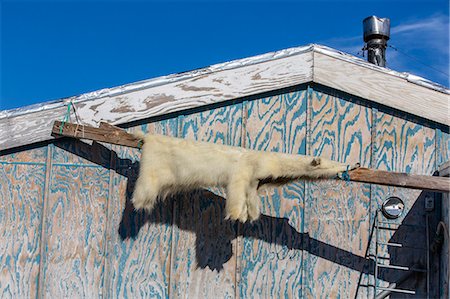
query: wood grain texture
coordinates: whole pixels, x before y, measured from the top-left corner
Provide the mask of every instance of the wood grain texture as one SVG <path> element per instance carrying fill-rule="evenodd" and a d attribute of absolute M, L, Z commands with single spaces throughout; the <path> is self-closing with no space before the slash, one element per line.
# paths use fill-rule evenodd
<path fill-rule="evenodd" d="M 303 254 L 301 248 L 304 211 L 304 182 L 294 182 L 282 187 L 268 187 L 258 191 L 262 202 L 262 215 L 260 219 L 252 224 L 243 224 L 238 255 L 238 294 L 240 298 L 254 297 L 259 298 L 280 298 L 284 297 L 297 298 L 302 295 L 302 260 Z M 299 154 L 305 154 L 306 138 L 306 90 L 246 102 L 245 146 L 251 149 Z"/>
<path fill-rule="evenodd" d="M 410 82 L 402 78 L 376 71 L 360 65 L 352 63 L 329 56 L 322 53 L 314 52 L 314 82 L 364 98 L 390 107 L 446 125 L 450 125 L 450 117 L 448 113 L 450 110 L 450 95 L 435 91 Z"/>
<path fill-rule="evenodd" d="M 124 130 L 118 127 L 102 122 L 100 123 L 99 128 L 84 125 L 69 123 L 63 123 L 59 121 L 55 121 L 52 130 L 52 135 L 56 137 L 61 137 L 63 136 L 81 139 L 93 140 L 106 143 L 120 145 L 137 148 L 141 148 L 140 139 L 128 133 Z"/>
<path fill-rule="evenodd" d="M 304 296 L 310 298 L 329 298 L 336 297 L 353 298 L 357 295 L 366 296 L 367 289 L 360 285 L 361 273 L 357 270 L 364 266 L 361 262 L 365 256 L 369 241 L 370 201 L 370 185 L 329 180 L 321 182 L 311 182 L 307 184 L 308 192 L 306 208 L 305 230 L 311 238 L 309 252 L 305 259 Z M 310 99 L 309 112 L 310 122 L 309 153 L 315 156 L 319 155 L 337 161 L 351 163 L 359 162 L 364 166 L 370 166 L 371 160 L 371 134 L 372 118 L 370 109 L 330 95 L 312 90 Z M 329 260 L 323 257 L 332 257 Z"/>
<path fill-rule="evenodd" d="M 442 192 L 446 193 L 450 191 L 450 180 L 449 178 L 421 175 L 417 175 L 406 173 L 395 172 L 379 170 L 375 170 L 361 167 L 351 171 L 349 171 L 349 179 L 352 181 L 382 185 L 392 186 L 431 191 L 436 192 Z"/>
<path fill-rule="evenodd" d="M 162 84 L 155 83 L 152 87 L 128 92 L 118 95 L 99 96 L 88 101 L 82 101 L 74 102 L 82 124 L 97 125 L 102 121 L 115 125 L 134 121 L 209 104 L 216 103 L 282 88 L 293 86 L 311 81 L 312 77 L 312 51 L 305 53 L 272 60 L 250 65 L 236 63 L 223 70 L 210 72 L 195 71 L 183 80 L 161 80 Z M 52 139 L 50 135 L 54 119 L 62 120 L 68 109 L 63 106 L 8 118 L 0 118 L 0 150 L 40 141 Z M 75 117 L 72 108 L 70 121 L 74 123 Z M 27 126 L 22 125 L 27 122 Z"/>
<path fill-rule="evenodd" d="M 39 250 L 40 246 L 43 198 L 45 175 L 45 166 L 0 164 L 0 282 L 0 298 L 32 298 L 37 296 L 38 284 L 40 254 Z"/>
<path fill-rule="evenodd" d="M 374 152 L 375 169 L 404 172 L 415 174 L 432 175 L 435 169 L 436 153 L 435 130 L 379 111 L 375 111 L 374 124 L 376 130 Z M 372 185 L 372 215 L 371 223 L 373 223 L 376 210 L 380 208 L 385 199 L 389 196 L 399 196 L 405 203 L 403 215 L 394 222 L 403 224 L 399 231 L 391 230 L 382 230 L 379 234 L 379 242 L 394 242 L 412 246 L 418 248 L 425 244 L 425 221 L 424 200 L 421 191 L 402 188 Z M 380 255 L 386 257 L 391 264 L 410 266 L 415 263 L 419 263 L 423 266 L 426 251 L 414 250 L 407 248 L 403 250 L 392 250 L 385 247 L 379 249 Z M 400 276 L 394 271 L 382 271 L 379 275 L 381 285 L 386 286 Z M 424 284 L 417 286 L 418 291 L 425 292 Z M 374 242 L 371 243 L 371 253 L 375 252 Z M 424 277 L 420 277 L 423 283 Z"/>
<path fill-rule="evenodd" d="M 48 146 L 52 147 L 52 165 L 72 165 L 85 166 L 104 167 L 109 168 L 110 164 L 110 151 L 104 149 L 108 149 L 111 147 L 109 144 L 89 143 L 72 138 L 64 139 L 58 140 Z"/>
<path fill-rule="evenodd" d="M 450 134 L 437 129 L 436 132 L 436 143 L 437 149 L 436 147 L 437 155 L 437 167 L 439 167 L 446 162 L 450 160 Z"/>
<path fill-rule="evenodd" d="M 42 292 L 44 297 L 55 298 L 99 298 L 103 292 L 102 287 L 105 257 L 104 246 L 106 234 L 105 228 L 107 207 L 109 176 L 108 170 L 98 167 L 53 166 L 50 181 L 50 189 L 47 208 L 45 212 L 45 245 L 44 260 Z"/>
<path fill-rule="evenodd" d="M 379 170 L 383 170 L 403 172 L 414 174 L 432 175 L 435 169 L 435 130 L 379 111 L 378 110 L 376 122 L 376 137 L 375 150 L 377 154 L 375 157 L 375 168 Z"/>
<path fill-rule="evenodd" d="M 171 297 L 208 298 L 235 298 L 236 237 L 236 225 L 231 221 L 225 221 L 225 203 L 226 193 L 223 188 L 210 188 L 190 193 L 183 193 L 177 200 L 177 213 L 175 221 L 172 258 L 171 283 Z M 211 110 L 184 116 L 180 120 L 180 137 L 190 139 L 237 146 L 241 145 L 242 119 L 242 103 L 236 105 L 218 108 Z"/>
<path fill-rule="evenodd" d="M 26 150 L 14 152 L 10 154 L 6 154 L 2 155 L 0 152 L 0 161 L 15 162 L 37 163 L 41 163 L 44 164 L 46 160 L 47 156 L 47 152 L 48 150 L 46 146 L 42 146 L 37 148 Z"/>
<path fill-rule="evenodd" d="M 165 205 L 159 204 L 153 213 L 137 212 L 130 201 L 139 167 L 140 150 L 118 146 L 113 146 L 113 150 L 118 156 L 113 155 L 111 175 L 108 219 L 107 230 L 107 261 L 105 272 L 107 276 L 105 280 L 105 298 L 169 298 L 169 291 L 173 221 L 173 202 L 169 201 Z M 177 136 L 177 119 L 175 118 L 131 128 L 129 131 L 140 130 L 144 132 L 162 134 L 172 136 Z"/>

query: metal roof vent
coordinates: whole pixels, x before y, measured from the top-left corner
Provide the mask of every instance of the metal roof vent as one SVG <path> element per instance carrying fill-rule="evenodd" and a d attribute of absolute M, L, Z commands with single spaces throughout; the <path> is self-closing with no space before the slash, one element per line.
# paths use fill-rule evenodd
<path fill-rule="evenodd" d="M 388 41 L 390 37 L 390 19 L 386 18 L 381 18 L 374 16 L 370 16 L 363 20 L 364 37 L 365 47 L 362 49 L 368 51 L 368 60 L 369 62 L 382 67 L 385 67 L 386 63 L 386 59 L 385 54 Z"/>

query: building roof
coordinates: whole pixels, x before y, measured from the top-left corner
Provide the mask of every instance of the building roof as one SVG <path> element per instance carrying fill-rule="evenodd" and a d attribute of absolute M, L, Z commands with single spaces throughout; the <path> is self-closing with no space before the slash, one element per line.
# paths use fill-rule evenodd
<path fill-rule="evenodd" d="M 75 105 L 80 124 L 97 125 L 102 121 L 117 125 L 123 124 L 169 113 L 258 94 L 311 82 L 317 83 L 341 91 L 414 115 L 448 126 L 450 122 L 449 110 L 450 106 L 450 89 L 422 78 L 406 73 L 400 73 L 389 69 L 376 66 L 354 56 L 323 46 L 312 44 L 307 46 L 293 48 L 223 63 L 192 71 L 151 79 L 107 89 L 100 90 L 72 97 L 10 110 L 0 111 L 0 150 L 53 139 L 50 135 L 53 121 L 63 119 L 67 111 L 68 104 Z M 70 121 L 75 122 L 75 116 L 72 112 Z"/>

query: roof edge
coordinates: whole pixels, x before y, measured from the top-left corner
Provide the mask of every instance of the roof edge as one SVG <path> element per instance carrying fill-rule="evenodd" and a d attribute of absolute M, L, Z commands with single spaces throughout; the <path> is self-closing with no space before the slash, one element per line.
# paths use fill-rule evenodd
<path fill-rule="evenodd" d="M 312 44 L 304 46 L 294 47 L 273 52 L 266 53 L 246 58 L 233 60 L 232 61 L 216 64 L 206 67 L 184 72 L 177 73 L 169 75 L 152 78 L 122 85 L 98 90 L 78 95 L 21 107 L 0 111 L 0 119 L 12 117 L 30 113 L 53 109 L 64 106 L 69 102 L 78 103 L 94 99 L 117 96 L 127 93 L 172 83 L 179 82 L 201 76 L 217 72 L 239 68 L 293 56 L 303 54 L 314 50 L 315 46 Z"/>
<path fill-rule="evenodd" d="M 79 103 L 90 100 L 121 95 L 127 93 L 172 83 L 179 82 L 212 73 L 239 68 L 306 53 L 312 51 L 355 64 L 386 74 L 401 78 L 411 83 L 433 90 L 446 94 L 450 94 L 450 89 L 444 86 L 419 76 L 404 72 L 400 72 L 383 67 L 376 66 L 362 59 L 349 54 L 323 45 L 315 44 L 308 44 L 308 45 L 279 50 L 250 57 L 217 64 L 202 68 L 144 80 L 113 87 L 98 90 L 78 95 L 21 107 L 0 111 L 0 119 L 8 118 L 21 115 L 26 114 L 53 109 L 67 105 L 68 102 Z"/>
<path fill-rule="evenodd" d="M 311 44 L 314 51 L 334 58 L 352 63 L 380 72 L 394 76 L 399 77 L 411 83 L 433 90 L 446 94 L 450 94 L 450 89 L 438 83 L 431 81 L 427 79 L 407 72 L 400 72 L 390 69 L 386 67 L 381 67 L 368 62 L 360 58 L 344 52 L 322 45 L 315 44 Z"/>

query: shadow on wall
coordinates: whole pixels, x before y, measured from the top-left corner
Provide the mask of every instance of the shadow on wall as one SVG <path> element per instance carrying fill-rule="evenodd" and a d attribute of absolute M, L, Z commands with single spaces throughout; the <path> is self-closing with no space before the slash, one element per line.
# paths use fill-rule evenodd
<path fill-rule="evenodd" d="M 152 213 L 141 211 L 136 211 L 130 200 L 139 171 L 139 162 L 120 158 L 115 152 L 100 144 L 95 142 L 91 145 L 72 139 L 62 139 L 54 144 L 58 147 L 73 153 L 94 163 L 115 171 L 119 174 L 127 178 L 126 201 L 118 232 L 122 240 L 137 237 L 141 228 L 147 223 L 163 223 L 177 226 L 182 230 L 195 232 L 196 238 L 196 260 L 198 267 L 220 271 L 233 254 L 232 240 L 239 236 L 261 240 L 290 249 L 307 251 L 311 254 L 348 268 L 358 271 L 361 275 L 374 273 L 374 261 L 366 256 L 360 256 L 310 237 L 308 233 L 299 232 L 289 224 L 288 219 L 263 215 L 256 221 L 252 223 L 241 224 L 224 219 L 225 199 L 218 195 L 207 190 L 199 190 L 178 194 L 168 198 L 164 201 L 159 201 Z M 399 277 L 388 271 L 380 271 L 378 278 L 388 282 L 397 282 Z M 403 237 L 409 235 L 407 239 L 413 239 L 409 233 L 402 233 Z M 174 206 L 177 211 L 177 216 L 173 217 Z M 373 227 L 367 248 L 368 248 L 373 234 Z M 391 258 L 395 259 L 396 253 L 391 253 Z M 393 238 L 392 242 L 398 239 Z"/>

